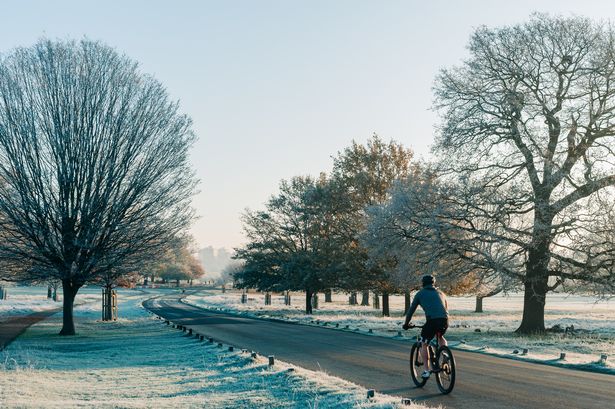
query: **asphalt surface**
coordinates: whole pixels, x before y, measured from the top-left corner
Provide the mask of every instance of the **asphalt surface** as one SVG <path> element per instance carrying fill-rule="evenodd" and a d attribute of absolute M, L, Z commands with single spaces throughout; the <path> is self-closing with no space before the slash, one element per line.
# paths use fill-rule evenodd
<path fill-rule="evenodd" d="M 185 326 L 225 344 L 256 351 L 264 355 L 274 355 L 278 359 L 312 370 L 320 370 L 382 393 L 405 397 L 433 406 L 441 405 L 446 408 L 521 408 L 560 409 L 564 408 L 609 409 L 615 408 L 615 376 L 530 363 L 457 350 L 453 350 L 457 365 L 457 378 L 454 391 L 449 395 L 441 395 L 432 377 L 423 388 L 415 388 L 410 378 L 408 358 L 411 344 L 408 340 L 391 339 L 331 329 L 242 317 L 203 309 L 182 303 L 176 295 L 147 300 L 144 305 L 153 312 L 175 323 Z"/>

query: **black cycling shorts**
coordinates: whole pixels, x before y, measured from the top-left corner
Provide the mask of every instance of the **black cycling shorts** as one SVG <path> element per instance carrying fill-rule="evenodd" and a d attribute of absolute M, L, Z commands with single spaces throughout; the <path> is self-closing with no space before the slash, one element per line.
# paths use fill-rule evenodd
<path fill-rule="evenodd" d="M 429 343 L 439 331 L 440 335 L 445 335 L 448 326 L 448 318 L 438 318 L 436 319 L 431 319 L 427 320 L 422 329 L 421 334 L 421 342 L 425 343 Z"/>

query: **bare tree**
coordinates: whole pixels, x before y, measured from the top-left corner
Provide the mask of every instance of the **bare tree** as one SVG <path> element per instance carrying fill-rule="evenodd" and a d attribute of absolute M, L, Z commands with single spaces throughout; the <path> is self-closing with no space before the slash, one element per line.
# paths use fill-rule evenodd
<path fill-rule="evenodd" d="M 442 168 L 458 185 L 455 194 L 448 195 L 449 205 L 458 210 L 441 219 L 440 232 L 463 232 L 450 235 L 450 248 L 478 267 L 488 270 L 496 268 L 523 282 L 525 292 L 523 317 L 518 333 L 544 332 L 544 313 L 546 294 L 570 280 L 598 283 L 602 291 L 613 291 L 615 281 L 614 265 L 613 226 L 607 218 L 613 206 L 613 186 L 615 182 L 615 38 L 612 26 L 577 17 L 566 18 L 536 15 L 525 24 L 493 29 L 483 27 L 476 30 L 469 43 L 470 56 L 461 66 L 443 70 L 435 82 L 436 106 L 442 115 L 442 125 L 436 143 L 436 153 L 440 154 Z"/>
<path fill-rule="evenodd" d="M 366 230 L 362 237 L 362 244 L 368 249 L 370 260 L 392 260 L 389 279 L 396 287 L 406 289 L 420 289 L 420 277 L 425 274 L 434 274 L 438 276 L 438 283 L 450 294 L 486 294 L 492 291 L 496 282 L 503 283 L 505 278 L 498 270 L 492 269 L 482 271 L 450 248 L 448 241 L 442 241 L 439 218 L 450 219 L 446 209 L 447 205 L 442 198 L 442 191 L 431 172 L 416 171 L 413 175 L 395 182 L 390 192 L 390 199 L 382 204 L 368 208 L 369 217 Z"/>
<path fill-rule="evenodd" d="M 43 40 L 29 48 L 19 48 L 0 59 L 0 236 L 0 263 L 7 268 L 0 270 L 9 279 L 57 279 L 62 281 L 64 307 L 62 335 L 74 335 L 73 303 L 79 288 L 108 271 L 124 268 L 125 262 L 136 254 L 153 256 L 190 223 L 194 213 L 189 205 L 196 183 L 188 162 L 188 151 L 194 140 L 190 119 L 178 112 L 178 104 L 170 100 L 163 86 L 153 78 L 140 72 L 136 63 L 103 44 L 86 40 L 80 42 Z"/>

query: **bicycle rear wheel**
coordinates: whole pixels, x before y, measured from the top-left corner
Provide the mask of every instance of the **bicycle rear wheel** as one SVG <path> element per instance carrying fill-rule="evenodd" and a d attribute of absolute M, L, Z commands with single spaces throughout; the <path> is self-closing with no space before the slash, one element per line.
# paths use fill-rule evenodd
<path fill-rule="evenodd" d="M 420 344 L 416 343 L 412 345 L 410 356 L 410 371 L 411 377 L 414 383 L 418 387 L 422 387 L 426 384 L 427 380 L 421 377 L 422 372 L 426 369 L 422 359 L 420 351 Z"/>
<path fill-rule="evenodd" d="M 442 394 L 449 394 L 453 389 L 455 384 L 456 370 L 455 360 L 451 351 L 447 346 L 443 346 L 438 349 L 436 359 L 438 367 L 436 374 L 436 380 L 438 387 Z"/>

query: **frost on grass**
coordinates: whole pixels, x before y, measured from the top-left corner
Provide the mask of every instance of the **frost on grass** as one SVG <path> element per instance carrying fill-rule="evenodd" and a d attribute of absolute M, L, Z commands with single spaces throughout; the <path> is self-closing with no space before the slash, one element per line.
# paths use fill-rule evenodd
<path fill-rule="evenodd" d="M 545 322 L 548 328 L 558 325 L 562 328 L 574 326 L 575 334 L 551 333 L 541 336 L 517 336 L 514 332 L 520 322 L 522 311 L 523 295 L 497 296 L 484 299 L 485 313 L 474 313 L 475 298 L 471 297 L 449 297 L 451 327 L 446 335 L 451 345 L 457 348 L 559 365 L 598 370 L 615 373 L 615 300 L 598 300 L 592 297 L 548 294 L 545 312 Z M 185 302 L 208 308 L 219 308 L 227 311 L 265 318 L 277 318 L 312 325 L 322 325 L 326 322 L 329 327 L 338 326 L 343 331 L 347 325 L 351 331 L 357 329 L 364 333 L 371 329 L 374 335 L 396 337 L 401 329 L 404 298 L 400 296 L 392 296 L 390 300 L 393 317 L 382 317 L 380 311 L 368 306 L 348 305 L 348 296 L 344 294 L 333 294 L 333 302 L 325 303 L 321 293 L 319 307 L 312 316 L 304 314 L 302 294 L 298 293 L 293 297 L 293 306 L 284 305 L 282 296 L 272 296 L 272 305 L 265 306 L 262 294 L 249 294 L 247 303 L 242 305 L 240 295 L 236 292 L 219 293 L 206 291 L 186 297 Z M 417 329 L 402 333 L 404 337 L 410 340 L 419 333 Z M 420 307 L 413 321 L 418 322 L 425 321 Z M 558 360 L 561 351 L 566 353 L 566 360 Z M 606 362 L 599 362 L 602 354 L 609 356 Z M 520 352 L 526 347 L 530 352 L 522 357 Z"/>
<path fill-rule="evenodd" d="M 47 287 L 37 286 L 29 287 L 8 287 L 8 298 L 5 300 L 0 300 L 0 323 L 6 318 L 18 315 L 24 315 L 56 308 L 62 308 L 62 301 L 55 302 L 51 299 L 47 299 Z M 96 287 L 82 288 L 76 298 L 75 303 L 83 303 L 100 300 L 100 289 Z"/>
<path fill-rule="evenodd" d="M 35 325 L 0 355 L 0 407 L 36 407 L 57 408 L 90 407 L 110 408 L 114 407 L 141 408 L 157 407 L 258 408 L 391 408 L 397 406 L 398 398 L 378 396 L 375 400 L 367 401 L 364 389 L 334 377 L 297 368 L 292 372 L 286 371 L 290 366 L 278 361 L 272 370 L 262 358 L 254 360 L 246 354 L 224 351 L 169 328 L 160 321 L 151 318 L 139 307 L 144 296 L 124 291 L 120 296 L 120 310 L 123 318 L 116 322 L 104 323 L 99 321 L 99 310 L 88 307 L 78 307 L 76 311 L 78 335 L 74 337 L 61 337 L 56 335 L 60 326 L 59 317 Z"/>

